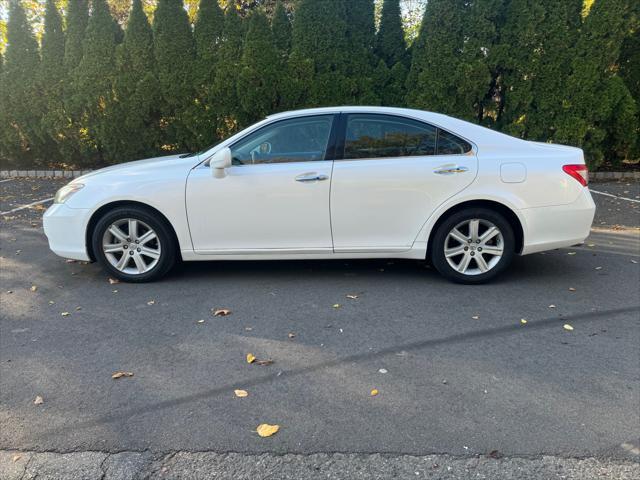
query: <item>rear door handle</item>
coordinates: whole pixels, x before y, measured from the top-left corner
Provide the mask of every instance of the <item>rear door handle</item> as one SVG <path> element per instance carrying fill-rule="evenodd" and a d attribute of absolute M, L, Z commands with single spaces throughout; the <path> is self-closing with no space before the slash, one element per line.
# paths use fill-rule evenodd
<path fill-rule="evenodd" d="M 307 173 L 299 175 L 300 176 L 295 177 L 295 180 L 299 182 L 310 182 L 323 181 L 329 179 L 328 175 L 320 174 L 315 173 L 317 172 L 310 172 L 312 173 Z"/>
<path fill-rule="evenodd" d="M 444 166 L 434 170 L 434 173 L 442 175 L 448 175 L 456 173 L 463 173 L 468 171 L 468 168 L 463 166 Z"/>

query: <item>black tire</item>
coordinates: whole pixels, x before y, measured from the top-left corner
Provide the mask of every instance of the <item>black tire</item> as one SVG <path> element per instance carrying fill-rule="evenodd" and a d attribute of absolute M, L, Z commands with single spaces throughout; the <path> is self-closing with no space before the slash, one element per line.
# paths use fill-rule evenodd
<path fill-rule="evenodd" d="M 434 234 L 430 255 L 434 267 L 446 278 L 457 283 L 470 284 L 479 284 L 488 282 L 506 269 L 514 258 L 516 244 L 513 230 L 509 222 L 499 213 L 487 208 L 472 208 L 456 212 L 445 219 L 437 228 Z M 448 262 L 445 253 L 445 243 L 450 232 L 457 226 L 473 219 L 478 219 L 482 222 L 481 226 L 488 222 L 496 226 L 502 235 L 502 242 L 503 254 L 487 272 L 472 274 L 465 274 L 458 271 Z M 473 271 L 479 270 L 479 265 L 472 257 L 470 265 L 476 266 L 468 270 Z M 463 257 L 451 257 L 454 263 Z M 485 258 L 493 259 L 493 255 Z M 476 250 L 474 254 L 479 254 Z"/>
<path fill-rule="evenodd" d="M 110 275 L 125 282 L 140 283 L 154 281 L 166 275 L 176 262 L 177 258 L 177 246 L 174 234 L 171 228 L 164 219 L 160 218 L 154 212 L 142 207 L 132 206 L 114 208 L 106 213 L 98 220 L 92 235 L 92 245 L 95 258 Z M 155 232 L 160 246 L 160 254 L 154 266 L 149 270 L 143 273 L 130 274 L 119 270 L 108 260 L 102 245 L 106 230 L 114 223 L 129 218 L 143 222 Z"/>

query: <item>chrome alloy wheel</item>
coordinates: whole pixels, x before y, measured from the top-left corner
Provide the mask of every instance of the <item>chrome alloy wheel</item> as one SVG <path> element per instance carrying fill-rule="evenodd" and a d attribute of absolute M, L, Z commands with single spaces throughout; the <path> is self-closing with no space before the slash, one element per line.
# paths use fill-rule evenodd
<path fill-rule="evenodd" d="M 498 227 L 489 221 L 482 219 L 470 219 L 462 222 L 455 226 L 448 234 L 444 243 L 444 254 L 449 265 L 458 272 L 465 275 L 479 275 L 487 272 L 496 266 L 502 257 L 504 250 L 504 238 Z"/>
<path fill-rule="evenodd" d="M 124 218 L 114 222 L 106 229 L 102 239 L 102 247 L 105 257 L 117 270 L 130 275 L 138 275 L 148 272 L 156 266 L 161 256 L 161 245 L 157 234 L 150 226 L 139 220 L 131 218 Z"/>

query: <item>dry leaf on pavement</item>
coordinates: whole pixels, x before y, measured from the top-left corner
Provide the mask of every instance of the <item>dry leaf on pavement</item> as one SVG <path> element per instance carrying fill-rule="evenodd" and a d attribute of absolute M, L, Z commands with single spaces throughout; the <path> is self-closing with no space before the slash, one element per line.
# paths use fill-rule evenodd
<path fill-rule="evenodd" d="M 246 356 L 246 362 L 250 364 L 256 361 L 256 357 L 251 353 L 248 353 Z"/>
<path fill-rule="evenodd" d="M 70 315 L 70 313 L 65 311 L 66 312 L 62 312 L 61 315 L 61 316 L 65 317 Z"/>
<path fill-rule="evenodd" d="M 19 454 L 15 454 L 14 456 L 13 454 L 12 460 L 14 463 L 18 461 L 21 457 L 21 455 Z"/>
<path fill-rule="evenodd" d="M 574 292 L 577 290 L 573 287 L 569 287 L 569 291 Z"/>
<path fill-rule="evenodd" d="M 234 392 L 235 396 L 239 398 L 244 398 L 248 396 L 248 392 L 245 390 L 239 389 L 235 389 Z"/>
<path fill-rule="evenodd" d="M 523 318 L 520 320 L 520 323 L 524 325 L 527 324 L 527 320 Z"/>
<path fill-rule="evenodd" d="M 109 284 L 111 284 L 111 285 L 120 283 L 121 282 L 117 279 L 112 278 L 108 278 Z"/>
<path fill-rule="evenodd" d="M 569 324 L 564 324 L 563 328 L 568 331 L 572 331 L 575 329 Z"/>
<path fill-rule="evenodd" d="M 226 316 L 230 314 L 231 314 L 231 310 L 227 309 L 217 309 L 213 311 L 213 315 L 216 316 Z"/>
<path fill-rule="evenodd" d="M 377 396 L 379 392 L 378 389 L 372 389 L 370 393 L 371 396 Z"/>
<path fill-rule="evenodd" d="M 122 371 L 118 371 L 112 374 L 112 379 L 117 379 L 125 377 L 132 377 L 135 375 L 131 372 Z"/>
<path fill-rule="evenodd" d="M 258 365 L 262 366 L 266 366 L 270 365 L 274 363 L 274 361 L 270 359 L 267 359 L 263 360 L 257 360 L 254 362 Z"/>
<path fill-rule="evenodd" d="M 260 437 L 268 437 L 274 435 L 280 429 L 279 425 L 261 424 L 257 427 L 257 432 Z"/>
<path fill-rule="evenodd" d="M 341 307 L 341 305 L 337 303 L 333 305 L 333 308 L 337 308 L 336 309 Z"/>
<path fill-rule="evenodd" d="M 36 292 L 38 287 L 36 285 L 33 285 L 30 287 L 30 291 L 35 292 Z"/>
<path fill-rule="evenodd" d="M 351 299 L 357 299 L 359 298 L 358 295 L 352 294 L 348 294 L 347 293 L 346 298 Z"/>
<path fill-rule="evenodd" d="M 289 332 L 288 334 L 288 338 L 292 339 L 296 337 L 296 334 L 292 332 Z"/>
<path fill-rule="evenodd" d="M 39 405 L 44 403 L 43 397 L 38 395 L 39 396 L 36 396 L 33 403 L 36 405 Z"/>
<path fill-rule="evenodd" d="M 471 317 L 472 319 L 477 320 L 479 319 L 479 316 L 477 315 L 475 315 Z"/>
<path fill-rule="evenodd" d="M 147 306 L 148 305 L 150 306 L 155 304 L 155 300 L 151 300 L 147 302 Z"/>

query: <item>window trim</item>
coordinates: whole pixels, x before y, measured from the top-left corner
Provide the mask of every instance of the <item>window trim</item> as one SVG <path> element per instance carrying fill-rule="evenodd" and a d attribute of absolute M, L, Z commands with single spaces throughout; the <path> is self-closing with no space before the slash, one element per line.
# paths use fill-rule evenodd
<path fill-rule="evenodd" d="M 293 116 L 284 118 L 279 118 L 264 124 L 257 128 L 252 130 L 236 140 L 232 143 L 226 145 L 226 148 L 233 149 L 235 145 L 241 142 L 251 135 L 255 134 L 268 127 L 287 121 L 302 119 L 310 117 L 333 117 L 332 120 L 331 128 L 325 149 L 324 159 L 320 160 L 299 161 L 293 162 L 263 163 L 254 164 L 234 165 L 234 167 L 246 167 L 264 165 L 278 165 L 291 164 L 312 163 L 324 161 L 332 161 L 336 158 L 331 158 L 331 156 L 335 157 L 336 149 L 336 138 L 338 134 L 339 113 L 309 113 L 309 114 Z"/>
<path fill-rule="evenodd" d="M 340 135 L 336 144 L 337 151 L 335 160 L 346 161 L 380 160 L 391 159 L 399 159 L 408 158 L 406 159 L 429 157 L 444 157 L 477 155 L 477 148 L 476 144 L 463 136 L 453 132 L 436 124 L 428 122 L 422 119 L 407 115 L 392 113 L 372 112 L 363 111 L 359 112 L 340 112 Z M 394 117 L 415 121 L 436 129 L 436 153 L 433 155 L 419 155 L 392 157 L 378 157 L 356 158 L 344 158 L 344 151 L 346 144 L 346 132 L 349 115 L 364 115 Z M 437 154 L 437 142 L 440 130 L 444 131 L 467 142 L 472 147 L 468 152 L 457 154 Z"/>

